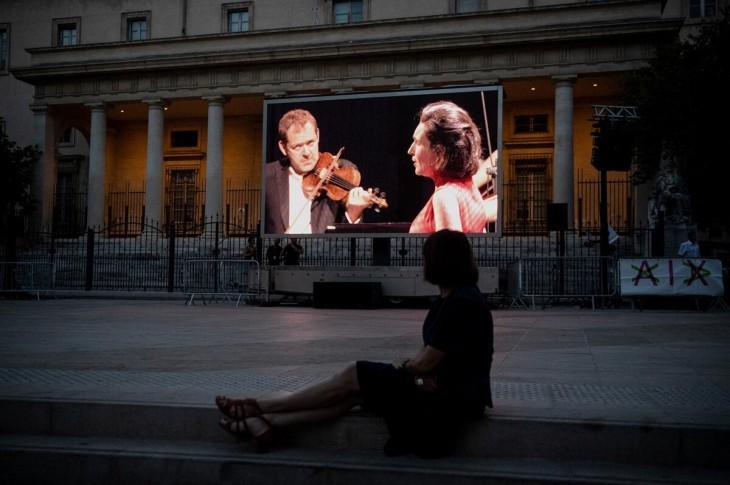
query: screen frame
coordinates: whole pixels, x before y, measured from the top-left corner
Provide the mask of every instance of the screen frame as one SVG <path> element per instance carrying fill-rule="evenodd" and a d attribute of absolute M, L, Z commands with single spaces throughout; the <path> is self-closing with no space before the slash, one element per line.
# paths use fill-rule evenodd
<path fill-rule="evenodd" d="M 318 95 L 303 95 L 265 98 L 263 107 L 261 211 L 260 236 L 265 238 L 298 237 L 423 237 L 425 234 L 410 234 L 406 228 L 433 192 L 433 182 L 429 179 L 415 175 L 410 157 L 407 152 L 412 140 L 412 133 L 418 123 L 417 116 L 419 110 L 428 103 L 443 100 L 450 100 L 466 109 L 480 130 L 484 157 L 501 149 L 503 87 L 497 84 L 409 89 L 378 92 L 359 92 Z M 381 175 L 386 172 L 386 187 L 377 187 L 392 195 L 394 188 L 401 212 L 383 216 L 383 212 L 390 210 L 391 201 L 388 197 L 389 208 L 382 209 L 378 218 L 384 218 L 386 223 L 368 223 L 374 217 L 367 208 L 362 224 L 345 224 L 343 229 L 311 234 L 266 232 L 266 166 L 284 157 L 277 146 L 279 120 L 284 113 L 295 108 L 308 109 L 316 118 L 320 132 L 319 153 L 327 152 L 335 155 L 340 148 L 345 147 L 341 159 L 352 160 L 363 175 L 361 185 L 365 188 L 373 188 L 368 183 L 375 179 L 374 174 Z M 496 219 L 488 233 L 468 233 L 469 236 L 500 236 L 502 227 L 500 207 Z M 404 193 L 397 192 L 404 185 L 418 188 L 415 201 L 406 201 L 406 208 L 403 201 L 410 198 Z M 494 201 L 501 207 L 501 176 L 494 179 Z M 368 136 L 367 131 L 388 132 L 379 138 Z M 496 165 L 497 174 L 502 170 L 502 157 L 498 155 Z M 368 161 L 370 153 L 386 154 L 374 157 L 378 162 Z M 396 230 L 381 229 L 391 223 Z M 378 113 L 382 119 L 369 116 L 374 112 Z M 395 116 L 383 116 L 393 111 Z M 370 130 L 363 130 L 368 122 Z M 413 204 L 419 208 L 413 213 Z M 389 216 L 397 219 L 388 221 Z M 403 218 L 404 213 L 411 219 Z"/>

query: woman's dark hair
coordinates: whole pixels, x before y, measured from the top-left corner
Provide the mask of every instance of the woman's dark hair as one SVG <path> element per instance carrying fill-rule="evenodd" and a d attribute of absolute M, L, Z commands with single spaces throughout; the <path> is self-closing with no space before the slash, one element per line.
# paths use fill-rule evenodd
<path fill-rule="evenodd" d="M 426 136 L 433 148 L 443 150 L 443 159 L 433 167 L 447 177 L 461 179 L 473 176 L 479 170 L 479 161 L 482 153 L 481 138 L 478 128 L 466 110 L 450 101 L 438 101 L 425 106 L 419 114 L 419 121 L 424 124 Z"/>
<path fill-rule="evenodd" d="M 432 284 L 447 287 L 455 287 L 477 283 L 479 274 L 471 246 L 467 237 L 463 232 L 444 229 L 431 234 L 423 244 L 424 272 L 424 279 Z"/>

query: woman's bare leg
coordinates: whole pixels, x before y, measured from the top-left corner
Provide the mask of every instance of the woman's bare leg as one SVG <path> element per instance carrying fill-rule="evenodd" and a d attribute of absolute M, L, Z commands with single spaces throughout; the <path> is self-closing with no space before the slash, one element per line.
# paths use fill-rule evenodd
<path fill-rule="evenodd" d="M 267 431 L 270 426 L 277 428 L 286 428 L 306 424 L 311 424 L 343 416 L 351 409 L 355 406 L 359 404 L 359 399 L 353 398 L 341 402 L 334 406 L 294 411 L 266 413 L 260 417 L 250 417 L 245 420 L 245 426 L 251 436 L 256 437 L 261 435 Z"/>
<path fill-rule="evenodd" d="M 342 409 L 347 410 L 359 403 L 359 388 L 355 363 L 350 363 L 340 372 L 322 381 L 288 394 L 264 396 L 256 400 L 263 414 L 268 415 L 274 413 L 290 413 L 294 411 L 320 411 L 328 417 L 333 417 L 343 414 Z M 276 420 L 286 419 L 281 417 L 271 419 Z M 295 421 L 299 421 L 299 417 L 292 417 Z M 316 419 L 316 413 L 311 416 Z"/>

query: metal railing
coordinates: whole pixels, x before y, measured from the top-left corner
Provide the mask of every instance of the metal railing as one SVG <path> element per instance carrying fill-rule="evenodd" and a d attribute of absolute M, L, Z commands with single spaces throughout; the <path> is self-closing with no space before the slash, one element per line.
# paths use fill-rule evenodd
<path fill-rule="evenodd" d="M 196 229 L 197 236 L 185 237 L 163 229 L 163 225 L 146 223 L 139 235 L 131 237 L 112 237 L 114 227 L 94 228 L 77 237 L 59 236 L 51 232 L 27 232 L 13 236 L 0 236 L 0 258 L 8 262 L 34 262 L 55 264 L 55 290 L 148 291 L 182 292 L 186 289 L 185 266 L 188 260 L 221 260 L 244 261 L 248 237 L 256 237 L 258 252 L 257 261 L 263 264 L 263 256 L 275 238 L 260 238 L 245 227 L 233 227 L 225 217 L 208 218 L 207 223 Z M 422 262 L 422 246 L 426 236 L 378 237 L 323 237 L 300 238 L 304 251 L 299 262 L 303 266 L 341 267 L 400 266 L 420 266 Z M 553 232 L 542 235 L 518 236 L 470 236 L 478 267 L 497 268 L 506 272 L 515 261 L 551 261 L 555 258 L 596 258 L 602 255 L 597 236 L 575 231 Z M 611 248 L 613 258 L 648 256 L 651 245 L 651 231 L 644 227 L 621 233 L 618 241 Z M 542 283 L 535 290 L 538 281 L 534 276 L 522 290 L 535 295 L 583 296 L 567 284 L 562 293 Z M 589 276 L 581 276 L 581 289 L 591 293 L 596 285 L 588 286 Z M 582 271 L 594 272 L 592 264 L 582 264 Z M 552 274 L 553 270 L 547 265 L 544 272 Z M 261 266 L 262 274 L 269 270 L 268 266 Z M 599 291 L 595 295 L 611 294 Z"/>
<path fill-rule="evenodd" d="M 205 305 L 206 297 L 211 301 L 220 298 L 230 301 L 236 297 L 236 307 L 243 301 L 252 301 L 261 294 L 261 280 L 259 263 L 254 260 L 232 260 L 210 259 L 200 259 L 185 261 L 183 291 L 187 298 L 187 304 L 192 305 L 198 295 Z"/>
<path fill-rule="evenodd" d="M 618 295 L 618 289 L 619 281 L 616 260 L 612 257 L 591 256 L 593 257 L 547 257 L 543 258 L 531 257 L 520 259 L 517 265 L 513 265 L 510 270 L 520 272 L 507 277 L 515 285 L 509 290 L 510 295 L 516 298 L 526 297 L 530 299 L 534 309 L 536 299 L 542 300 L 543 307 L 552 301 L 563 300 L 590 300 L 591 304 L 595 310 L 595 298 L 612 298 Z"/>
<path fill-rule="evenodd" d="M 36 262 L 0 262 L 0 274 L 2 277 L 0 292 L 17 293 L 28 293 L 35 294 L 39 301 L 41 293 L 53 293 L 55 285 L 55 265 L 52 263 Z"/>

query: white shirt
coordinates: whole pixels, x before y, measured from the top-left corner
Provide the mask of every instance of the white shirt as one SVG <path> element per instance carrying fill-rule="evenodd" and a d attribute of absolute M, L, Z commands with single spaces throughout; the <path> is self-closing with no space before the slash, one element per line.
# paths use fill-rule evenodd
<path fill-rule="evenodd" d="M 312 201 L 305 196 L 303 189 L 302 182 L 303 176 L 296 173 L 291 166 L 289 169 L 289 226 L 286 232 L 293 234 L 312 234 L 311 219 L 311 209 Z"/>
<path fill-rule="evenodd" d="M 687 258 L 696 258 L 700 257 L 700 249 L 698 243 L 693 243 L 689 240 L 682 243 L 681 244 L 678 251 L 679 256 Z"/>

